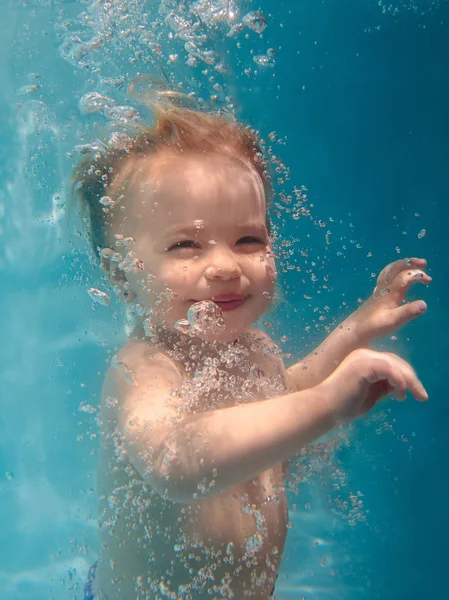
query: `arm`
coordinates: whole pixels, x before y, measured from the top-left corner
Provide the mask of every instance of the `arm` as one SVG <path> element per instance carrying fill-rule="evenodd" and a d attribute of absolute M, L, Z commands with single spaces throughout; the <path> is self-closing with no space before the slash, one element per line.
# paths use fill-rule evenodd
<path fill-rule="evenodd" d="M 306 445 L 328 432 L 335 424 L 326 398 L 322 398 L 317 390 L 310 390 L 224 409 L 194 414 L 185 410 L 182 401 L 173 392 L 181 387 L 181 377 L 167 357 L 150 355 L 142 348 L 136 353 L 118 357 L 125 369 L 110 368 L 105 382 L 104 394 L 119 399 L 117 417 L 129 458 L 144 479 L 161 494 L 176 502 L 192 502 L 201 497 L 214 495 L 230 487 L 247 481 L 300 451 Z M 134 373 L 134 385 L 126 375 L 126 369 Z"/>
<path fill-rule="evenodd" d="M 307 389 L 317 385 L 329 376 L 344 359 L 354 350 L 368 347 L 369 341 L 368 337 L 362 337 L 357 331 L 353 314 L 340 324 L 312 353 L 286 370 L 286 380 L 289 388 L 297 391 Z"/>
<path fill-rule="evenodd" d="M 245 482 L 296 454 L 304 447 L 329 431 L 335 426 L 335 421 L 324 400 L 315 389 L 238 406 L 190 415 L 167 435 L 166 462 L 160 473 L 166 477 L 165 492 L 178 502 L 189 502 L 202 496 L 214 495 L 228 488 Z"/>

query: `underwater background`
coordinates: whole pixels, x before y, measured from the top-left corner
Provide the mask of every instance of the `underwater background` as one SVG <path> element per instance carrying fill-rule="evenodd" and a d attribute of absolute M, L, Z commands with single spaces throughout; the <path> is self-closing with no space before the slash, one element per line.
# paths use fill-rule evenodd
<path fill-rule="evenodd" d="M 117 301 L 106 307 L 93 303 L 86 290 L 104 285 L 95 269 L 77 219 L 68 214 L 70 171 L 81 153 L 107 130 L 125 132 L 150 116 L 127 93 L 128 84 L 141 72 L 157 87 L 169 85 L 212 106 L 227 107 L 260 132 L 272 159 L 278 196 L 273 211 L 284 300 L 265 323 L 286 354 L 287 364 L 309 353 L 344 316 L 370 295 L 380 270 L 389 262 L 405 256 L 427 257 L 433 285 L 411 289 L 410 299 L 423 297 L 430 307 L 426 315 L 373 347 L 397 352 L 415 366 L 431 397 L 428 404 L 383 402 L 366 421 L 350 426 L 337 449 L 318 444 L 293 472 L 289 487 L 292 525 L 277 588 L 277 600 L 392 599 L 416 600 L 447 597 L 449 456 L 447 384 L 444 380 L 449 355 L 449 254 L 445 232 L 449 216 L 449 2 L 445 0 L 322 0 L 200 0 L 196 3 L 173 0 L 0 0 L 0 332 L 0 599 L 5 600 L 81 599 L 83 580 L 98 551 L 95 499 L 95 470 L 99 431 L 95 420 L 104 371 L 124 335 Z M 192 18 L 202 25 L 192 34 Z"/>

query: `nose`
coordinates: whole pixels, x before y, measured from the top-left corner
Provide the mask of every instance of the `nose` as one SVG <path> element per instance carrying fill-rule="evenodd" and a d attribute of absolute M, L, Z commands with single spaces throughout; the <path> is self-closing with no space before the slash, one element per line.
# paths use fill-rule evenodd
<path fill-rule="evenodd" d="M 239 278 L 242 273 L 241 268 L 234 255 L 230 250 L 222 248 L 215 248 L 210 254 L 210 258 L 209 263 L 204 272 L 206 278 L 212 281 L 222 280 L 223 281 L 233 280 Z"/>

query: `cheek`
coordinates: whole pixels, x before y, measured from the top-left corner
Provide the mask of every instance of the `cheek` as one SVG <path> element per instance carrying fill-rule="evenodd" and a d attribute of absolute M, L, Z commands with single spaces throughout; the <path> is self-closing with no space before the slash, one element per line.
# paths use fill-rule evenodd
<path fill-rule="evenodd" d="M 265 261 L 267 277 L 269 277 L 272 279 L 273 283 L 275 283 L 277 278 L 277 272 L 276 265 L 274 259 L 271 255 L 265 259 Z"/>
<path fill-rule="evenodd" d="M 142 290 L 146 290 L 152 288 L 154 284 L 154 278 L 153 274 L 149 273 L 145 270 L 134 273 L 127 273 L 127 278 L 133 290 L 138 291 Z"/>
<path fill-rule="evenodd" d="M 258 276 L 262 278 L 268 284 L 275 284 L 277 277 L 277 272 L 275 262 L 271 252 L 263 255 L 258 256 L 256 261 L 253 266 L 258 272 Z"/>
<path fill-rule="evenodd" d="M 196 271 L 195 266 L 189 263 L 181 261 L 176 261 L 171 263 L 166 264 L 160 269 L 159 276 L 161 283 L 175 292 L 180 291 L 189 285 L 196 276 Z"/>

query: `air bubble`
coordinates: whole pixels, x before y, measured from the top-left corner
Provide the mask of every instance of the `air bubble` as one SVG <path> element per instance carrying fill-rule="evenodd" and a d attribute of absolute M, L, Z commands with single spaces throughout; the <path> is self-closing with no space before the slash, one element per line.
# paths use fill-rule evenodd
<path fill-rule="evenodd" d="M 81 412 L 85 412 L 89 414 L 93 414 L 96 413 L 97 409 L 93 406 L 89 404 L 82 404 L 78 407 Z"/>
<path fill-rule="evenodd" d="M 190 67 L 195 67 L 198 65 L 198 61 L 195 57 L 191 56 L 189 56 L 186 61 L 186 65 Z"/>
<path fill-rule="evenodd" d="M 214 70 L 220 74 L 224 75 L 228 73 L 228 68 L 223 62 L 219 62 L 214 66 Z M 230 100 L 228 96 L 226 99 L 227 102 L 230 102 Z"/>
<path fill-rule="evenodd" d="M 121 261 L 117 267 L 125 272 L 137 273 L 144 268 L 144 264 L 142 260 L 137 257 L 134 252 L 130 251 L 126 255 Z"/>
<path fill-rule="evenodd" d="M 234 25 L 233 25 L 227 35 L 227 37 L 234 37 L 238 35 L 242 30 L 244 26 L 243 23 L 239 23 Z"/>
<path fill-rule="evenodd" d="M 71 35 L 66 37 L 63 43 L 61 44 L 60 49 L 61 56 L 70 63 L 74 65 L 84 67 L 89 65 L 89 55 L 100 47 L 105 39 L 100 36 L 94 36 L 92 39 L 84 40 L 77 35 Z"/>
<path fill-rule="evenodd" d="M 106 153 L 106 147 L 100 141 L 96 141 L 88 144 L 78 145 L 74 147 L 75 152 L 76 152 L 80 155 L 88 154 L 93 153 L 97 154 L 98 153 Z"/>
<path fill-rule="evenodd" d="M 268 67 L 273 68 L 276 64 L 274 59 L 270 56 L 264 55 L 253 56 L 253 61 L 261 67 L 266 68 Z"/>
<path fill-rule="evenodd" d="M 124 106 L 115 106 L 106 110 L 105 108 L 105 115 L 111 120 L 123 124 L 127 124 L 131 121 L 136 121 L 140 118 L 135 108 L 128 106 L 122 105 Z"/>
<path fill-rule="evenodd" d="M 111 366 L 121 372 L 122 372 L 126 382 L 130 385 L 134 386 L 138 384 L 134 374 L 132 370 L 128 368 L 126 364 L 119 360 L 118 356 L 115 354 L 111 361 Z"/>
<path fill-rule="evenodd" d="M 118 201 L 116 201 L 109 196 L 104 196 L 100 198 L 99 203 L 106 207 L 110 207 L 109 208 L 113 207 L 116 203 Z"/>
<path fill-rule="evenodd" d="M 154 325 L 151 319 L 152 318 L 146 318 L 143 323 L 143 327 L 144 331 L 146 337 L 151 338 L 155 337 L 156 333 Z"/>
<path fill-rule="evenodd" d="M 105 399 L 105 403 L 106 407 L 110 408 L 114 408 L 118 403 L 118 401 L 117 399 L 110 396 L 107 396 Z"/>
<path fill-rule="evenodd" d="M 90 92 L 81 97 L 79 104 L 79 109 L 82 115 L 100 112 L 104 110 L 108 110 L 116 104 L 114 100 L 106 96 L 100 94 L 96 92 Z"/>
<path fill-rule="evenodd" d="M 242 18 L 242 22 L 245 26 L 259 34 L 261 34 L 265 30 L 267 26 L 267 22 L 263 14 L 257 11 L 252 11 L 246 15 Z"/>
<path fill-rule="evenodd" d="M 28 95 L 36 94 L 40 89 L 39 85 L 35 84 L 31 84 L 31 85 L 24 86 L 22 87 L 18 90 L 18 94 L 23 96 Z"/>
<path fill-rule="evenodd" d="M 124 246 L 127 248 L 136 243 L 136 239 L 130 236 L 128 237 L 121 236 L 120 238 L 117 238 L 117 246 Z"/>
<path fill-rule="evenodd" d="M 202 332 L 209 332 L 213 333 L 224 329 L 224 324 L 222 311 L 218 305 L 211 301 L 202 301 L 194 304 L 190 307 L 187 315 L 189 324 L 195 331 Z"/>
<path fill-rule="evenodd" d="M 110 302 L 110 296 L 105 292 L 96 288 L 91 288 L 87 291 L 92 300 L 97 304 L 99 304 L 105 306 L 109 306 Z"/>
<path fill-rule="evenodd" d="M 119 150 L 124 150 L 132 146 L 133 142 L 130 136 L 123 132 L 113 132 L 109 139 L 108 144 L 111 148 Z"/>
<path fill-rule="evenodd" d="M 257 552 L 262 546 L 262 539 L 260 535 L 256 534 L 257 535 L 249 536 L 246 543 L 246 551 L 249 555 L 250 554 Z"/>
<path fill-rule="evenodd" d="M 190 323 L 189 321 L 185 319 L 180 319 L 182 320 L 179 320 L 175 323 L 174 328 L 180 332 L 185 334 L 189 333 L 190 327 Z"/>
<path fill-rule="evenodd" d="M 199 17 L 201 20 L 207 27 L 212 28 L 216 27 L 220 23 L 231 24 L 235 18 L 237 10 L 235 0 L 197 0 L 191 7 L 191 12 Z"/>
<path fill-rule="evenodd" d="M 214 51 L 201 48 L 193 42 L 190 41 L 185 44 L 185 50 L 192 56 L 210 65 L 214 65 L 216 63 L 217 57 L 216 53 Z"/>
<path fill-rule="evenodd" d="M 176 36 L 185 41 L 190 41 L 195 38 L 191 23 L 181 16 L 173 13 L 166 17 L 165 21 L 167 25 L 171 30 L 175 32 Z"/>

